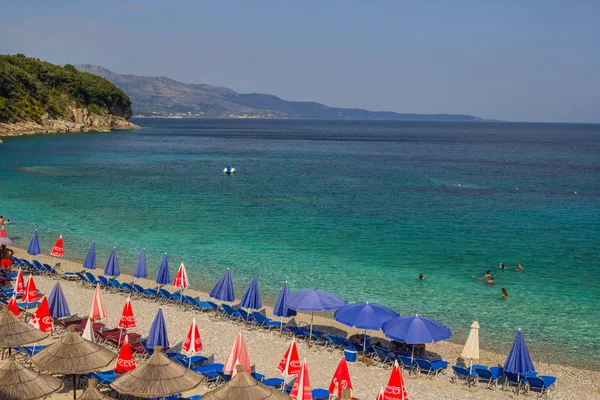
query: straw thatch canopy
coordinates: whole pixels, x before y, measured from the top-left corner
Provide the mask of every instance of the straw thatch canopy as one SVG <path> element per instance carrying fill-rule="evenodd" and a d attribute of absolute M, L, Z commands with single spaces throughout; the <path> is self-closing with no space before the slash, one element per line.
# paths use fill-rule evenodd
<path fill-rule="evenodd" d="M 10 355 L 6 360 L 0 361 L 0 400 L 31 400 L 43 398 L 61 389 L 64 386 L 61 380 L 49 375 L 45 375 L 33 370 L 26 368 L 16 361 L 14 355 Z"/>
<path fill-rule="evenodd" d="M 204 380 L 203 376 L 174 362 L 161 352 L 161 347 L 157 346 L 151 356 L 146 363 L 124 374 L 110 385 L 110 387 L 120 393 L 138 397 L 151 398 L 165 396 L 190 390 L 198 386 Z"/>
<path fill-rule="evenodd" d="M 79 397 L 76 399 L 89 400 L 95 400 L 112 399 L 112 398 L 104 394 L 98 390 L 97 385 L 97 379 L 88 379 L 88 389 Z"/>
<path fill-rule="evenodd" d="M 272 400 L 291 400 L 288 396 L 273 388 L 266 386 L 255 379 L 248 373 L 243 365 L 236 365 L 237 374 L 229 381 L 215 389 L 205 394 L 202 398 L 204 400 L 261 400 L 265 399 Z"/>
<path fill-rule="evenodd" d="M 24 345 L 42 340 L 48 336 L 48 334 L 41 331 L 21 320 L 10 311 L 8 307 L 4 307 L 0 313 L 0 347 L 11 347 Z"/>
<path fill-rule="evenodd" d="M 100 370 L 108 366 L 116 357 L 114 353 L 102 346 L 84 339 L 70 326 L 67 335 L 63 337 L 57 342 L 41 351 L 30 359 L 40 369 L 57 373 L 78 375 Z"/>

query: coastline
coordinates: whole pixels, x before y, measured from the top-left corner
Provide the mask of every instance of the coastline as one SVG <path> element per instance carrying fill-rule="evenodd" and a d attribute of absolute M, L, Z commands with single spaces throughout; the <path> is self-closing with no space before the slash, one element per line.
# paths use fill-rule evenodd
<path fill-rule="evenodd" d="M 163 306 L 172 343 L 177 343 L 185 337 L 192 315 L 198 319 L 205 348 L 202 354 L 206 356 L 212 355 L 217 362 L 221 362 L 226 356 L 236 333 L 242 330 L 246 338 L 251 360 L 260 372 L 270 376 L 279 376 L 276 367 L 290 339 L 280 338 L 277 333 L 260 330 L 246 330 L 230 323 L 217 320 L 206 314 L 184 310 L 174 305 Z M 592 371 L 559 364 L 536 362 L 536 356 L 532 354 L 536 369 L 540 374 L 558 376 L 558 387 L 550 396 L 561 399 L 594 399 L 600 395 L 600 371 Z M 417 398 L 428 399 L 447 398 L 452 399 L 467 398 L 506 398 L 512 394 L 499 390 L 491 391 L 481 388 L 467 388 L 463 385 L 450 383 L 451 370 L 447 376 L 443 375 L 433 379 L 404 375 L 409 394 Z M 341 354 L 307 347 L 303 342 L 299 346 L 301 357 L 308 358 L 313 387 L 327 387 Z M 390 370 L 354 362 L 350 367 L 357 397 L 363 399 L 374 398 L 380 387 L 386 385 Z M 61 281 L 72 311 L 84 316 L 93 292 L 73 282 Z M 139 325 L 138 333 L 146 335 L 158 305 L 154 301 L 134 300 L 134 307 Z M 429 351 L 454 365 L 462 349 L 462 344 L 443 342 L 426 346 Z M 104 298 L 109 314 L 107 326 L 116 325 L 125 297 L 107 292 Z M 316 315 L 314 324 L 322 329 L 350 335 L 358 332 L 321 315 Z M 52 265 L 59 262 L 63 271 L 79 271 L 83 269 L 80 263 L 39 254 L 35 258 Z M 489 365 L 503 364 L 507 355 L 482 349 L 479 363 Z M 37 287 L 44 293 L 48 293 L 56 281 L 49 278 L 36 276 Z M 186 289 L 185 293 L 203 299 L 209 299 L 207 292 Z M 294 321 L 304 324 L 310 322 L 310 315 L 300 313 Z M 156 285 L 152 280 L 140 279 L 139 283 L 146 287 L 152 287 Z M 14 248 L 16 256 L 29 258 L 25 250 Z M 118 280 L 128 282 L 134 280 L 131 276 L 122 274 Z M 272 307 L 265 306 L 267 316 L 271 315 Z M 201 390 L 193 393 L 201 393 L 206 390 L 201 386 Z M 383 337 L 380 332 L 373 337 Z M 98 268 L 96 275 L 100 274 L 102 270 Z M 173 287 L 166 287 L 172 292 Z"/>

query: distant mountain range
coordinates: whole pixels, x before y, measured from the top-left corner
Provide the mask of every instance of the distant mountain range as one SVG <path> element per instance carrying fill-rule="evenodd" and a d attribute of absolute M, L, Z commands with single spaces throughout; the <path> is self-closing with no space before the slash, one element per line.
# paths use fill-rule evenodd
<path fill-rule="evenodd" d="M 201 84 L 185 84 L 166 77 L 153 77 L 118 74 L 100 66 L 88 64 L 74 65 L 78 70 L 101 76 L 120 88 L 131 98 L 134 116 L 188 117 L 254 118 L 281 118 L 347 120 L 389 120 L 412 121 L 482 121 L 482 119 L 469 115 L 455 114 L 409 114 L 384 111 L 370 111 L 362 109 L 330 107 L 316 102 L 287 101 L 272 95 L 256 93 L 246 94 L 238 93 L 228 88 Z"/>

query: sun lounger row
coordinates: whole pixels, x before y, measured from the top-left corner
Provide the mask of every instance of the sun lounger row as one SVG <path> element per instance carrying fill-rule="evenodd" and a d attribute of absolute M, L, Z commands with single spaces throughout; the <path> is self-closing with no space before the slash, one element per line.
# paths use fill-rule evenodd
<path fill-rule="evenodd" d="M 549 391 L 553 389 L 556 384 L 556 377 L 548 376 L 539 376 L 535 373 L 523 374 L 517 374 L 505 371 L 501 366 L 489 367 L 476 364 L 468 368 L 460 366 L 453 366 L 454 375 L 451 380 L 454 382 L 461 381 L 470 382 L 476 385 L 483 383 L 488 389 L 495 389 L 501 385 L 504 390 L 511 388 L 517 393 L 522 392 L 535 391 L 540 392 L 540 395 L 547 395 Z"/>

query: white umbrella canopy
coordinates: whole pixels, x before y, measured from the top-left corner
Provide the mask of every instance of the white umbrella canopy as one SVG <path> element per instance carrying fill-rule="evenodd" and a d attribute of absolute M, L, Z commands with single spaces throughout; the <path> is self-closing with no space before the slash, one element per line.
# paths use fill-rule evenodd
<path fill-rule="evenodd" d="M 477 321 L 474 321 L 471 326 L 471 329 L 461 354 L 461 358 L 472 360 L 479 360 L 479 329 L 480 327 Z"/>

